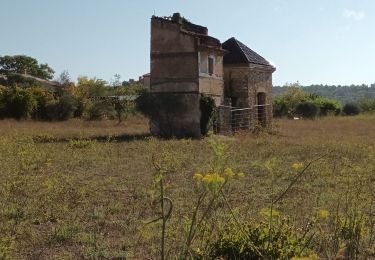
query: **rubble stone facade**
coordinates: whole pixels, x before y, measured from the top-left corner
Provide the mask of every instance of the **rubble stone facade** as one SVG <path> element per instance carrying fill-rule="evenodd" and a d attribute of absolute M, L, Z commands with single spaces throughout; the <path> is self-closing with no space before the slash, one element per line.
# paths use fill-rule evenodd
<path fill-rule="evenodd" d="M 224 58 L 224 70 L 225 96 L 231 99 L 231 106 L 238 108 L 253 108 L 253 114 L 252 123 L 259 123 L 264 126 L 271 123 L 272 113 L 272 73 L 276 70 L 269 62 L 242 43 L 234 38 L 231 38 L 222 44 L 223 48 L 227 50 L 228 54 Z"/>

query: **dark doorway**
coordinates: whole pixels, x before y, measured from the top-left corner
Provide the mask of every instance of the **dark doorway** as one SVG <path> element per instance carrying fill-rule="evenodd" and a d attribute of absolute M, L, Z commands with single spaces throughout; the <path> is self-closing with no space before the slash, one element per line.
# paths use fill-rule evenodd
<path fill-rule="evenodd" d="M 231 97 L 231 107 L 237 107 L 237 97 Z"/>
<path fill-rule="evenodd" d="M 258 93 L 257 94 L 257 114 L 258 122 L 261 126 L 265 126 L 266 124 L 267 117 L 266 102 L 266 93 L 262 92 Z"/>

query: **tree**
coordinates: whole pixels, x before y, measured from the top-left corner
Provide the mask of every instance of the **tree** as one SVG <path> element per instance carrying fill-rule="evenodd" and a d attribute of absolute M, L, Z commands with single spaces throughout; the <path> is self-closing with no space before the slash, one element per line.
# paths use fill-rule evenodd
<path fill-rule="evenodd" d="M 129 79 L 129 81 L 124 81 L 122 82 L 122 86 L 129 86 L 136 83 L 137 82 L 133 79 Z"/>
<path fill-rule="evenodd" d="M 22 74 L 26 74 L 43 79 L 49 80 L 53 78 L 54 70 L 47 65 L 49 64 L 39 64 L 37 60 L 31 57 L 24 55 L 17 55 L 13 56 L 0 56 L 0 74 L 7 74 L 5 75 L 16 73 Z"/>
<path fill-rule="evenodd" d="M 108 88 L 107 87 L 107 82 L 103 80 L 94 78 L 83 77 L 79 77 L 78 80 L 77 87 L 79 91 L 79 96 L 82 97 L 86 98 L 95 97 L 106 96 Z"/>
<path fill-rule="evenodd" d="M 115 78 L 111 80 L 111 83 L 112 87 L 121 87 L 122 83 L 120 80 L 121 79 L 121 75 L 119 74 L 115 74 L 114 77 Z"/>
<path fill-rule="evenodd" d="M 64 70 L 59 76 L 57 80 L 62 86 L 66 86 L 64 87 L 70 86 L 74 84 L 71 79 L 70 75 L 68 71 Z"/>
<path fill-rule="evenodd" d="M 298 83 L 287 84 L 285 85 L 286 91 L 281 94 L 274 99 L 274 112 L 275 116 L 280 116 L 278 117 L 287 116 L 291 117 L 295 116 L 295 111 L 297 104 L 308 101 L 311 97 L 310 97 L 309 93 L 305 92 L 300 84 L 297 82 Z"/>

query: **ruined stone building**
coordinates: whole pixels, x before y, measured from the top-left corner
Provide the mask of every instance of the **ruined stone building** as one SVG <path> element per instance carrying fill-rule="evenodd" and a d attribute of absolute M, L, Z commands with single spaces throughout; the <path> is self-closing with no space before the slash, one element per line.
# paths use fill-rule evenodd
<path fill-rule="evenodd" d="M 208 28 L 191 23 L 177 13 L 170 17 L 159 17 L 153 16 L 151 20 L 151 56 L 150 91 L 158 100 L 168 100 L 167 95 L 171 101 L 164 101 L 170 103 L 170 107 L 151 119 L 150 126 L 152 134 L 199 137 L 201 133 L 201 121 L 200 100 L 202 95 L 212 97 L 219 111 L 217 120 L 218 126 L 218 131 L 238 126 L 242 129 L 250 128 L 259 123 L 265 125 L 270 122 L 272 115 L 272 74 L 276 69 L 262 57 L 234 38 L 228 40 L 222 44 L 219 40 L 208 35 Z"/>

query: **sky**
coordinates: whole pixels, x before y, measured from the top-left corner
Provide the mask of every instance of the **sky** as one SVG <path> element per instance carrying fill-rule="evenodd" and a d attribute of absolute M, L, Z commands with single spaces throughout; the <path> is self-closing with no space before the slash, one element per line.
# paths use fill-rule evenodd
<path fill-rule="evenodd" d="M 74 80 L 79 76 L 95 77 L 109 81 L 113 79 L 114 74 L 120 74 L 122 80 L 135 79 L 149 71 L 150 63 L 150 19 L 152 15 L 169 16 L 178 11 L 191 22 L 208 27 L 209 35 L 217 38 L 223 42 L 233 36 L 271 62 L 277 69 L 273 76 L 273 85 L 282 85 L 299 81 L 302 85 L 319 84 L 369 84 L 375 82 L 375 0 L 233 0 L 229 1 L 211 0 L 133 0 L 0 0 L 0 56 L 24 54 L 35 58 L 41 63 L 48 63 L 56 72 L 55 76 L 66 70 Z"/>

